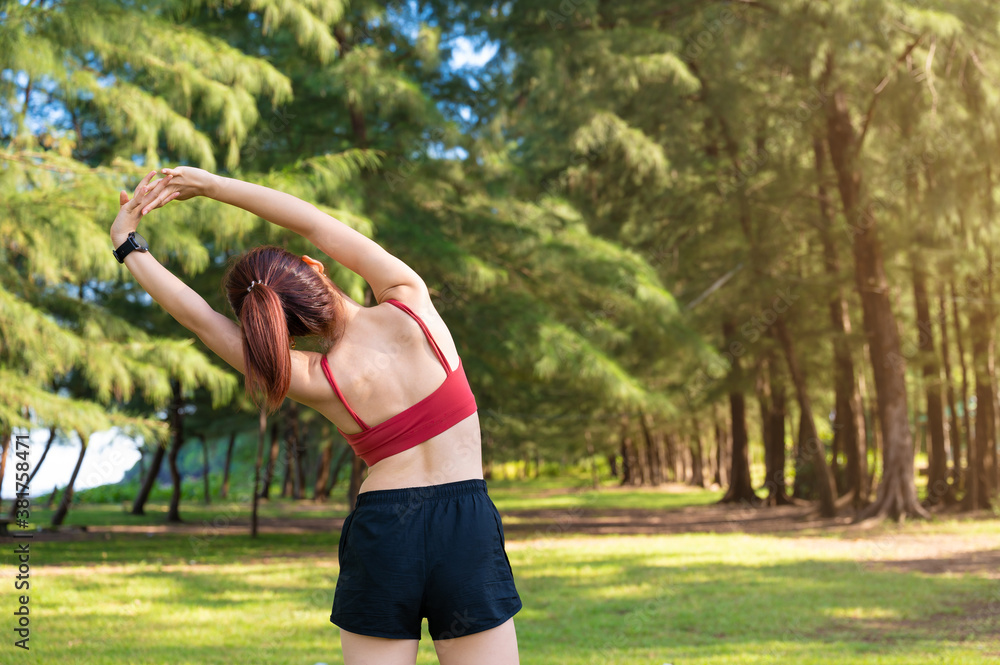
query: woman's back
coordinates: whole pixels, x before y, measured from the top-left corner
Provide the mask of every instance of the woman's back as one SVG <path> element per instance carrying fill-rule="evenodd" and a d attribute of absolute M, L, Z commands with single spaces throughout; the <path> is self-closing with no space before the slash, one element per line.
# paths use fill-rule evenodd
<path fill-rule="evenodd" d="M 114 254 L 159 304 L 246 378 L 247 393 L 265 413 L 274 413 L 288 397 L 318 410 L 335 423 L 370 464 L 370 473 L 342 526 L 338 547 L 339 573 L 329 620 L 340 628 L 345 663 L 415 663 L 424 618 L 442 665 L 473 663 L 517 665 L 518 653 L 513 618 L 522 606 L 505 548 L 502 520 L 482 477 L 480 434 L 475 401 L 450 334 L 434 308 L 424 282 L 410 267 L 364 236 L 301 199 L 261 186 L 215 175 L 190 167 L 164 170 L 164 178 L 150 186 L 151 172 L 136 188 L 133 200 L 120 193 L 121 210 L 111 229 Z M 382 304 L 364 309 L 330 281 L 321 262 L 274 245 L 255 248 L 235 259 L 224 279 L 227 298 L 240 324 L 213 310 L 206 301 L 186 287 L 133 238 L 140 216 L 168 202 L 203 195 L 237 206 L 300 234 L 341 265 L 362 277 Z M 313 335 L 338 341 L 327 355 L 292 350 L 295 337 Z"/>
<path fill-rule="evenodd" d="M 311 405 L 335 423 L 368 460 L 374 459 L 363 451 L 381 446 L 360 491 L 431 485 L 483 477 L 479 423 L 472 394 L 468 390 L 457 349 L 446 326 L 428 298 L 408 297 L 408 303 L 387 301 L 376 307 L 358 308 L 345 327 L 342 337 L 326 356 L 326 368 L 321 359 L 315 376 L 326 384 L 327 398 Z M 422 421 L 439 420 L 443 413 L 456 423 L 425 440 L 418 433 Z M 395 431 L 396 440 L 404 449 L 381 440 L 389 427 Z M 416 434 L 409 444 L 400 440 Z M 362 448 L 357 438 L 368 439 Z M 411 425 L 418 431 L 404 431 Z"/>

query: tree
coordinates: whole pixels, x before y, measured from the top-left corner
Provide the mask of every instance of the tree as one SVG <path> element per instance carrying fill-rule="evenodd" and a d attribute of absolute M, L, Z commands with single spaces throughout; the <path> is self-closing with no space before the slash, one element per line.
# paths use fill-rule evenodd
<path fill-rule="evenodd" d="M 81 448 L 70 478 L 64 489 L 59 505 L 51 518 L 51 525 L 58 526 L 62 524 L 69 510 L 73 498 L 74 490 L 74 486 L 86 452 L 88 441 L 82 437 L 76 432 L 81 442 Z"/>

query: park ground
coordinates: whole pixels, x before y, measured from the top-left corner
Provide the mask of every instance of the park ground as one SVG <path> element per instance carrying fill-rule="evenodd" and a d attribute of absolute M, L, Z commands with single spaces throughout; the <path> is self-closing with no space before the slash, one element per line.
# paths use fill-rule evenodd
<path fill-rule="evenodd" d="M 619 663 L 629 665 L 698 664 L 907 665 L 919 663 L 964 664 L 1000 662 L 1000 521 L 995 514 L 937 516 L 931 521 L 853 525 L 846 519 L 822 520 L 803 507 L 768 509 L 715 505 L 720 493 L 672 485 L 660 489 L 584 488 L 574 479 L 490 482 L 490 492 L 504 519 L 507 550 L 524 605 L 515 619 L 523 664 L 568 665 Z M 75 505 L 61 533 L 36 533 L 31 542 L 31 652 L 13 649 L 10 637 L 0 647 L 1 663 L 228 665 L 232 663 L 308 665 L 341 663 L 338 630 L 328 619 L 338 572 L 337 543 L 346 507 L 343 501 L 318 505 L 277 500 L 262 504 L 259 537 L 249 538 L 249 511 L 245 504 L 182 505 L 183 525 L 166 525 L 164 504 L 150 504 L 144 517 L 129 516 L 122 505 Z M 425 624 L 417 663 L 437 663 Z M 13 538 L 3 545 L 6 583 L 13 587 Z M 16 594 L 8 590 L 0 614 L 12 617 Z M 37 524 L 47 524 L 48 512 L 39 509 L 31 515 Z"/>

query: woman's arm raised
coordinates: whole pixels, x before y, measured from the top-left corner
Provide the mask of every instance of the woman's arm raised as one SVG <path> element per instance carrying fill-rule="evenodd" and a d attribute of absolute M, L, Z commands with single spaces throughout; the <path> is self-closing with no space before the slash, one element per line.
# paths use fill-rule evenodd
<path fill-rule="evenodd" d="M 302 199 L 264 186 L 212 174 L 194 167 L 162 168 L 162 174 L 172 176 L 171 182 L 165 186 L 161 198 L 177 191 L 181 200 L 200 194 L 244 209 L 271 222 L 300 234 L 333 259 L 359 275 L 370 285 L 378 304 L 391 297 L 412 301 L 414 296 L 426 296 L 426 287 L 420 276 L 401 260 L 389 253 L 377 243 Z"/>
<path fill-rule="evenodd" d="M 215 310 L 196 292 L 167 269 L 149 252 L 132 251 L 122 261 L 143 289 L 176 320 L 196 335 L 213 351 L 240 373 L 246 374 L 240 327 L 230 319 Z M 150 184 L 151 172 L 137 187 L 131 201 L 124 191 L 119 194 L 120 211 L 111 228 L 111 239 L 114 247 L 120 246 L 131 231 L 136 231 L 141 216 L 175 198 L 181 198 L 184 194 L 162 193 L 172 179 L 168 176 Z M 292 351 L 291 383 L 288 397 L 303 404 L 311 404 L 325 396 L 325 392 L 318 392 L 309 356 L 305 352 Z"/>

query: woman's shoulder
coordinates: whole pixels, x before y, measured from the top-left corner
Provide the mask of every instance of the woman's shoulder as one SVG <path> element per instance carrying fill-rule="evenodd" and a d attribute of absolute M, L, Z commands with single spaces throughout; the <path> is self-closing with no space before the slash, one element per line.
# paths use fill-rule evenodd
<path fill-rule="evenodd" d="M 436 309 L 430 294 L 426 288 L 421 289 L 405 286 L 393 291 L 381 301 L 380 306 L 391 307 L 399 307 L 388 301 L 393 300 L 403 305 L 416 315 L 424 323 L 431 335 L 449 360 L 450 365 L 454 368 L 459 360 L 456 346 L 447 325 Z"/>
<path fill-rule="evenodd" d="M 422 286 L 401 285 L 384 291 L 378 305 L 398 306 L 388 302 L 393 301 L 404 305 L 427 323 L 430 324 L 430 320 L 438 320 L 443 326 L 443 321 L 436 309 L 428 289 Z"/>

